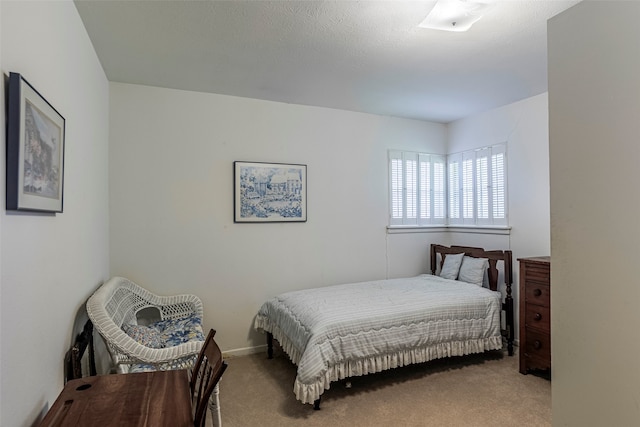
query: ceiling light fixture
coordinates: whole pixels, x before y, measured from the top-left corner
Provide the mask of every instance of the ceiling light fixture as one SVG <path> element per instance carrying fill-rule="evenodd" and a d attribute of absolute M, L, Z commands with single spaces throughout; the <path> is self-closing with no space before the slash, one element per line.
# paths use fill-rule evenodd
<path fill-rule="evenodd" d="M 423 22 L 419 24 L 419 27 L 424 28 L 448 31 L 461 32 L 466 31 L 486 13 L 492 7 L 495 0 L 439 0 Z"/>

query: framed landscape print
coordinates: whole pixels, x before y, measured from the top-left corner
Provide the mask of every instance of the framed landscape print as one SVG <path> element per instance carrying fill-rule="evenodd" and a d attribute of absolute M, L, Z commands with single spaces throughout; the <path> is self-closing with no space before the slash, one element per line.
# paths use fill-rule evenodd
<path fill-rule="evenodd" d="M 9 78 L 7 117 L 7 152 L 6 209 L 45 212 L 63 212 L 64 147 L 65 143 L 65 120 L 52 105 L 19 74 L 11 72 Z"/>
<path fill-rule="evenodd" d="M 305 222 L 307 218 L 306 204 L 307 170 L 307 165 L 271 163 L 245 162 L 237 161 L 234 164 L 234 222 L 238 223 L 289 222 Z"/>

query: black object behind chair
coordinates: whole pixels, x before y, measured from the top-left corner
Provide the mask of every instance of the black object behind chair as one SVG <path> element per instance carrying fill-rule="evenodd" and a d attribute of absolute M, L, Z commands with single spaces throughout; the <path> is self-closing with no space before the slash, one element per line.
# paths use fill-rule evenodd
<path fill-rule="evenodd" d="M 65 381 L 81 378 L 83 375 L 82 362 L 86 351 L 88 350 L 88 369 L 84 370 L 91 376 L 95 376 L 97 374 L 96 370 L 95 357 L 93 343 L 93 325 L 91 320 L 87 320 L 81 333 L 77 335 L 76 339 L 73 345 L 66 354 L 65 359 Z"/>

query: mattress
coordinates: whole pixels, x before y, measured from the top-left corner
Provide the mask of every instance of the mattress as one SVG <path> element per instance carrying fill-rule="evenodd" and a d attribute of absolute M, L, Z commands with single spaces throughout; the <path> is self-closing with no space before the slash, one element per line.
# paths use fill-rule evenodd
<path fill-rule="evenodd" d="M 364 375 L 415 363 L 420 363 L 439 358 L 477 353 L 503 348 L 500 329 L 501 309 L 501 294 L 479 286 L 429 275 L 421 275 L 417 277 L 363 282 L 289 292 L 272 298 L 263 304 L 255 319 L 255 329 L 272 333 L 298 368 L 294 388 L 295 397 L 303 403 L 313 403 L 335 381 L 349 377 Z"/>

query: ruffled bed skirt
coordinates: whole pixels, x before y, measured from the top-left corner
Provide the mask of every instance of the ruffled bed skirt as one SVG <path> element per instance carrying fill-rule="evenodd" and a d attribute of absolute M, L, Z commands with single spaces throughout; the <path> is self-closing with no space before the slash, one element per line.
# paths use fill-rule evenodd
<path fill-rule="evenodd" d="M 466 355 L 488 351 L 502 349 L 502 336 L 496 336 L 487 338 L 441 343 L 394 353 L 347 361 L 328 367 L 321 377 L 311 384 L 300 383 L 297 377 L 294 384 L 294 392 L 296 399 L 304 403 L 313 404 L 315 400 L 319 399 L 324 390 L 330 389 L 330 383 L 350 377 L 365 375 L 408 365 L 426 362 L 441 358 Z M 273 334 L 293 363 L 297 365 L 301 358 L 301 353 L 282 332 L 278 326 L 273 324 L 265 317 L 257 316 L 255 322 L 256 329 L 260 329 Z"/>

